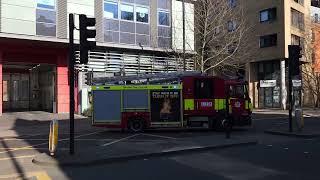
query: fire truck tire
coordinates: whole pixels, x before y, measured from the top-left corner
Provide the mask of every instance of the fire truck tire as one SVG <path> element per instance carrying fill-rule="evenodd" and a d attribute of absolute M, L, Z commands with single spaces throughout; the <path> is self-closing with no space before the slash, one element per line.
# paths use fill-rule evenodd
<path fill-rule="evenodd" d="M 144 128 L 144 121 L 138 118 L 137 119 L 133 119 L 128 122 L 128 129 L 130 132 L 135 133 L 142 132 Z"/>

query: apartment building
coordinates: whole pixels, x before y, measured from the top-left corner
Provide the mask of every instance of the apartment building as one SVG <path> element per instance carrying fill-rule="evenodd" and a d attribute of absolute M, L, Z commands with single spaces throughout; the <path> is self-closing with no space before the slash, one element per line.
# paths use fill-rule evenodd
<path fill-rule="evenodd" d="M 64 113 L 69 111 L 68 70 L 68 14 L 73 12 L 76 16 L 76 24 L 78 24 L 77 14 L 84 14 L 96 18 L 97 42 L 97 49 L 89 53 L 89 64 L 85 66 L 77 66 L 77 77 L 75 98 L 76 102 L 76 109 L 80 112 L 87 108 L 87 100 L 88 88 L 84 83 L 84 72 L 91 71 L 98 75 L 109 76 L 120 74 L 130 74 L 179 71 L 183 67 L 181 58 L 171 55 L 182 51 L 182 2 L 177 0 L 0 0 L 0 81 L 1 85 L 0 114 L 4 111 L 35 110 L 42 110 L 50 112 Z M 187 54 L 194 54 L 193 11 L 193 3 L 186 3 L 186 38 L 189 43 L 186 47 Z M 186 66 L 188 70 L 193 70 L 193 62 L 187 58 Z M 76 44 L 78 43 L 79 33 L 75 31 Z"/>
<path fill-rule="evenodd" d="M 288 60 L 288 45 L 292 44 L 304 46 L 304 35 L 309 31 L 307 26 L 305 25 L 310 16 L 310 0 L 272 0 L 264 1 L 248 0 L 244 2 L 250 29 L 249 30 L 252 35 L 250 42 L 254 43 L 255 45 L 253 57 L 246 67 L 247 71 L 247 77 L 250 84 L 250 94 L 255 108 L 286 108 L 287 102 L 287 72 L 286 58 Z"/>

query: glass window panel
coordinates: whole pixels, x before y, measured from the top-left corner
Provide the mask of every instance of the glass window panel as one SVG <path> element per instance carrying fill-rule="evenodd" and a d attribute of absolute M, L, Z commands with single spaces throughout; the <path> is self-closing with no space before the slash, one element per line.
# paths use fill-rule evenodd
<path fill-rule="evenodd" d="M 168 0 L 159 0 L 157 1 L 158 3 L 158 8 L 165 9 L 170 9 L 170 1 Z"/>
<path fill-rule="evenodd" d="M 108 42 L 119 43 L 119 32 L 107 31 L 105 31 L 104 38 L 105 42 Z"/>
<path fill-rule="evenodd" d="M 141 22 L 148 23 L 149 13 L 149 9 L 144 7 L 136 7 L 136 21 Z"/>
<path fill-rule="evenodd" d="M 150 33 L 150 28 L 148 24 L 144 24 L 138 23 L 136 25 L 136 33 L 138 34 L 142 34 L 149 35 Z"/>
<path fill-rule="evenodd" d="M 105 19 L 104 22 L 104 29 L 106 30 L 119 31 L 119 20 L 107 19 Z"/>
<path fill-rule="evenodd" d="M 56 25 L 54 24 L 38 23 L 36 25 L 36 34 L 38 35 L 47 36 L 51 36 L 55 37 L 56 35 Z"/>
<path fill-rule="evenodd" d="M 269 14 L 268 11 L 264 11 L 260 12 L 260 22 L 268 21 L 269 18 L 268 15 Z"/>
<path fill-rule="evenodd" d="M 159 37 L 158 40 L 158 46 L 161 48 L 170 48 L 171 46 L 171 38 L 167 38 Z"/>
<path fill-rule="evenodd" d="M 162 25 L 169 26 L 169 13 L 167 12 L 160 11 L 158 14 L 158 19 L 159 17 L 158 21 L 159 25 Z"/>
<path fill-rule="evenodd" d="M 108 18 L 112 18 L 117 19 L 118 17 L 118 4 L 114 2 L 106 1 L 105 0 L 104 7 L 104 17 Z"/>
<path fill-rule="evenodd" d="M 142 35 L 136 35 L 136 44 L 139 45 L 140 44 L 145 46 L 149 46 L 150 42 L 150 36 Z"/>
<path fill-rule="evenodd" d="M 51 23 L 55 24 L 56 22 L 56 12 L 54 11 L 50 11 L 41 9 L 37 9 L 36 12 L 36 21 L 39 22 L 47 23 Z"/>
<path fill-rule="evenodd" d="M 121 21 L 120 24 L 120 31 L 122 32 L 126 32 L 135 33 L 135 23 L 133 22 Z"/>
<path fill-rule="evenodd" d="M 135 44 L 135 34 L 125 33 L 120 33 L 120 43 L 129 44 Z"/>
<path fill-rule="evenodd" d="M 55 0 L 37 0 L 37 7 L 40 8 L 51 9 L 55 9 Z"/>
<path fill-rule="evenodd" d="M 134 9 L 132 5 L 122 4 L 121 5 L 121 19 L 126 20 L 128 20 L 133 21 L 134 19 Z"/>
<path fill-rule="evenodd" d="M 150 4 L 149 0 L 135 0 L 136 5 L 137 4 L 144 5 L 149 5 Z"/>

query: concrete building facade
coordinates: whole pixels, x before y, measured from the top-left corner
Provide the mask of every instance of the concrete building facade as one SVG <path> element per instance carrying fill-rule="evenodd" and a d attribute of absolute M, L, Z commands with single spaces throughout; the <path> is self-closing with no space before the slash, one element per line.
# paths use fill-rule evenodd
<path fill-rule="evenodd" d="M 310 1 L 306 0 L 273 0 L 263 1 L 247 0 L 245 3 L 245 9 L 248 16 L 250 32 L 252 34 L 250 42 L 256 44 L 251 62 L 247 64 L 247 76 L 249 83 L 251 97 L 255 108 L 287 108 L 287 68 L 286 61 L 288 58 L 288 45 L 294 44 L 303 46 L 305 33 L 309 31 L 307 26 L 305 25 L 310 15 Z"/>
<path fill-rule="evenodd" d="M 182 52 L 182 2 L 177 0 L 0 0 L 0 80 L 1 86 L 0 115 L 3 111 L 38 110 L 61 113 L 69 112 L 68 54 L 68 14 L 73 12 L 76 16 L 76 24 L 78 24 L 77 14 L 84 14 L 96 18 L 97 42 L 97 48 L 89 53 L 89 64 L 85 66 L 77 66 L 76 94 L 76 111 L 81 112 L 88 107 L 87 97 L 88 89 L 84 82 L 84 75 L 86 71 L 91 71 L 98 75 L 109 76 L 120 73 L 127 74 L 166 72 L 182 70 L 182 59 L 172 56 L 173 52 Z M 186 3 L 186 38 L 189 45 L 185 47 L 188 54 L 192 54 L 194 50 L 194 43 L 193 25 L 194 19 L 192 3 Z M 187 70 L 193 70 L 193 64 L 192 60 L 187 60 Z M 79 33 L 75 31 L 75 43 L 78 43 Z"/>

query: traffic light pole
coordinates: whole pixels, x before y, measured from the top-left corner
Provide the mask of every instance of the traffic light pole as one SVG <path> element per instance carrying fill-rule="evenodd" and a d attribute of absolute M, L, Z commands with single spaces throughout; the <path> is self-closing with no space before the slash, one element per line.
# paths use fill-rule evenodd
<path fill-rule="evenodd" d="M 69 74 L 69 87 L 70 101 L 69 105 L 70 105 L 69 111 L 70 109 L 70 132 L 69 147 L 69 151 L 70 155 L 73 155 L 74 153 L 74 113 L 75 109 L 74 92 L 74 67 L 75 61 L 74 54 L 74 27 L 75 29 L 74 20 L 74 16 L 73 14 L 69 14 L 69 64 L 68 68 Z"/>
<path fill-rule="evenodd" d="M 292 84 L 293 86 L 292 81 L 292 67 L 290 67 L 290 62 L 289 64 L 289 71 L 288 69 L 289 73 L 288 71 L 289 77 L 288 76 L 289 83 L 289 87 L 288 92 L 289 96 L 288 100 L 289 104 L 289 132 L 292 132 L 293 131 L 292 126 L 292 112 L 293 108 L 292 97 Z M 291 60 L 290 58 L 289 61 Z"/>

